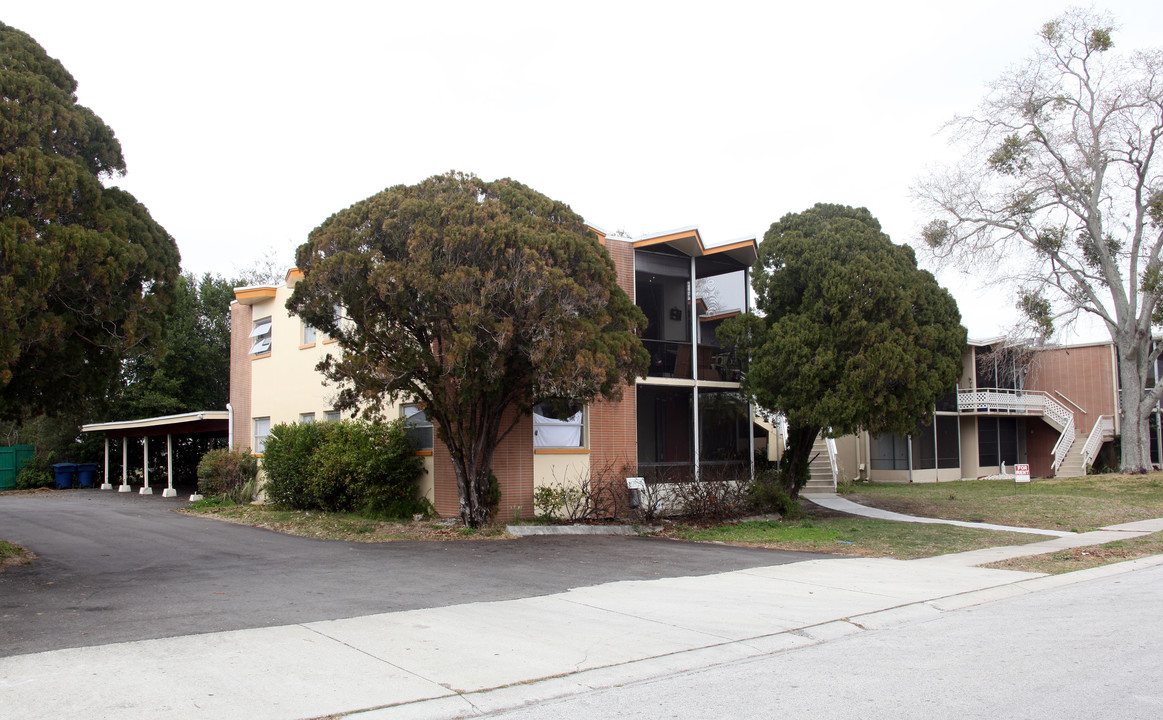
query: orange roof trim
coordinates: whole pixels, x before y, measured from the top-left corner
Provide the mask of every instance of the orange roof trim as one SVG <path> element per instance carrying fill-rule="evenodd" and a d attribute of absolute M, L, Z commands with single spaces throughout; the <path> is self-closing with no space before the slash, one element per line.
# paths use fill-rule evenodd
<path fill-rule="evenodd" d="M 252 304 L 259 301 L 276 297 L 276 287 L 263 286 L 265 287 L 242 288 L 235 291 L 235 299 L 241 303 L 246 304 Z"/>

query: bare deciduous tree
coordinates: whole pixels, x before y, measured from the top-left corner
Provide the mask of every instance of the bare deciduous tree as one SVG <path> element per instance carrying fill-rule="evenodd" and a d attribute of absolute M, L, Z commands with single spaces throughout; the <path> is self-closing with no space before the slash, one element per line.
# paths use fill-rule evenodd
<path fill-rule="evenodd" d="M 1155 154 L 1163 128 L 1163 51 L 1114 52 L 1112 17 L 1085 10 L 1073 10 L 1042 26 L 1037 52 L 996 80 L 976 115 L 953 120 L 954 138 L 967 147 L 965 157 L 955 166 L 918 181 L 917 195 L 938 216 L 923 229 L 923 239 L 938 259 L 976 269 L 1006 267 L 1005 279 L 1017 285 L 1017 307 L 1047 337 L 1056 326 L 1086 314 L 1098 318 L 1106 327 L 1119 352 L 1118 374 L 1122 390 L 1121 426 L 1123 471 L 1145 471 L 1150 465 L 1148 419 L 1163 392 L 1163 385 L 1152 387 L 1152 367 L 1163 347 L 1153 342 L 1152 330 L 1162 319 L 1163 182 Z"/>

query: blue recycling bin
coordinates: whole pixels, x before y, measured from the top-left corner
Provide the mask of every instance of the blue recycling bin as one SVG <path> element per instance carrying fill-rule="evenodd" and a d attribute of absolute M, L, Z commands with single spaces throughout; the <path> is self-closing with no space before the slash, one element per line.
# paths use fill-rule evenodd
<path fill-rule="evenodd" d="M 73 463 L 57 463 L 52 466 L 54 475 L 56 489 L 67 489 L 72 488 L 76 478 L 77 465 Z"/>
<path fill-rule="evenodd" d="M 77 465 L 76 469 L 77 475 L 77 480 L 80 487 L 85 488 L 94 488 L 98 467 L 97 463 L 82 463 Z"/>

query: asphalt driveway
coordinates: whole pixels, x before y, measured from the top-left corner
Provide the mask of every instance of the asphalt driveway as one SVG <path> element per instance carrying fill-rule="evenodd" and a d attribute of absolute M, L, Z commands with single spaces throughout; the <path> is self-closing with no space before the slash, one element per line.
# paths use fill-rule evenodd
<path fill-rule="evenodd" d="M 127 641 L 335 619 L 378 613 L 532 597 L 615 581 L 694 576 L 815 559 L 815 555 L 633 537 L 593 536 L 539 536 L 507 541 L 353 543 L 305 538 L 174 513 L 183 500 L 92 490 L 75 490 L 35 495 L 0 495 L 0 538 L 22 545 L 39 555 L 35 564 L 0 572 L 0 656 Z"/>

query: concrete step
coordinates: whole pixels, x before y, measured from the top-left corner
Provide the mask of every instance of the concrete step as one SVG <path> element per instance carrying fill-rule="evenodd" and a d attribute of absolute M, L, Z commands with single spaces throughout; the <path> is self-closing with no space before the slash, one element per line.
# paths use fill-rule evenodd
<path fill-rule="evenodd" d="M 1056 473 L 1056 477 L 1077 477 L 1085 475 L 1085 467 L 1080 458 L 1067 458 L 1058 469 Z"/>

